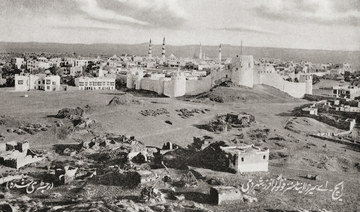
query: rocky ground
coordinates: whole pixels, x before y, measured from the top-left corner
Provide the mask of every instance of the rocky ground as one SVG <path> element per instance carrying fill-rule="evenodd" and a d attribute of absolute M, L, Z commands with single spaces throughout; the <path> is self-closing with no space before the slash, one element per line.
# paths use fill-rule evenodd
<path fill-rule="evenodd" d="M 209 93 L 196 97 L 172 99 L 147 94 L 100 91 L 83 91 L 48 93 L 38 91 L 26 92 L 30 97 L 25 98 L 23 92 L 0 90 L 0 143 L 28 140 L 31 148 L 43 153 L 46 158 L 42 161 L 16 170 L 2 165 L 0 180 L 8 176 L 27 175 L 26 181 L 13 180 L 14 184 L 4 183 L 0 195 L 0 208 L 4 211 L 16 211 L 88 211 L 92 209 L 96 211 L 353 211 L 359 210 L 359 151 L 353 147 L 311 137 L 307 134 L 321 130 L 337 130 L 329 126 L 307 118 L 297 118 L 280 115 L 308 102 L 292 98 L 278 91 L 260 85 L 253 90 L 233 87 L 220 87 Z M 203 145 L 214 145 L 220 142 L 226 145 L 236 145 L 251 144 L 270 150 L 269 173 L 236 174 L 215 168 L 198 159 L 210 154 L 209 151 L 197 149 L 199 142 Z M 244 196 L 239 204 L 215 205 L 210 197 L 210 187 L 217 185 L 228 185 L 241 189 Z M 273 183 L 270 188 L 260 187 L 262 181 L 270 180 L 297 183 L 303 187 L 313 188 L 317 186 L 314 190 L 301 192 L 294 189 L 280 192 Z M 225 117 L 229 113 L 237 114 L 244 113 L 254 116 L 255 121 L 245 120 L 234 123 Z M 137 182 L 136 172 L 148 170 L 156 176 L 148 182 Z M 155 153 L 169 142 L 176 145 L 176 150 L 163 153 L 161 157 Z M 128 162 L 129 152 L 138 152 Z M 260 186 L 250 190 L 251 181 Z M 15 189 L 15 184 L 29 186 Z M 32 187 L 38 188 L 32 193 L 25 190 L 31 191 Z"/>

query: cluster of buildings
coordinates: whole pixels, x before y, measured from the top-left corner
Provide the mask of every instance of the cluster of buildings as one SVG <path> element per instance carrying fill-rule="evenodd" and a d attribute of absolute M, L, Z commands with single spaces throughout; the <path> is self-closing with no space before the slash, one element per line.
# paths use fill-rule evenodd
<path fill-rule="evenodd" d="M 165 37 L 163 39 L 161 56 L 153 56 L 151 39 L 146 56 L 126 55 L 119 56 L 115 55 L 108 58 L 91 58 L 87 57 L 67 58 L 51 58 L 39 57 L 35 59 L 13 58 L 14 65 L 20 69 L 26 67 L 28 74 L 21 74 L 15 77 L 15 91 L 23 91 L 35 89 L 49 91 L 61 90 L 60 82 L 63 76 L 71 76 L 75 78 L 75 85 L 78 90 L 114 90 L 116 79 L 124 81 L 128 89 L 147 90 L 170 97 L 177 97 L 185 95 L 195 95 L 209 90 L 213 87 L 225 81 L 231 81 L 237 85 L 249 87 L 259 84 L 272 86 L 297 98 L 301 98 L 306 94 L 312 94 L 312 74 L 320 75 L 335 69 L 350 70 L 351 66 L 347 64 L 338 65 L 314 64 L 304 61 L 297 63 L 269 58 L 263 58 L 256 60 L 250 55 L 237 55 L 232 58 L 222 58 L 222 45 L 219 45 L 217 58 L 207 58 L 200 43 L 198 54 L 192 58 L 178 58 L 172 54 L 166 57 L 166 50 Z M 47 74 L 31 74 L 35 70 L 42 69 L 47 70 L 53 67 L 61 69 L 61 76 Z M 353 96 L 358 92 L 352 89 L 345 91 L 345 95 Z M 340 97 L 344 90 L 333 94 Z M 84 74 L 85 69 L 88 73 Z"/>
<path fill-rule="evenodd" d="M 355 126 L 356 122 L 355 115 L 350 115 L 352 114 L 360 112 L 360 102 L 356 100 L 342 99 L 337 99 L 333 100 L 322 100 L 317 102 L 313 104 L 308 107 L 302 108 L 302 114 L 306 116 L 311 117 L 335 127 L 351 132 Z M 334 118 L 331 118 L 331 114 L 334 114 Z M 328 115 L 322 115 L 321 113 L 330 114 Z M 339 116 L 344 118 L 338 118 Z"/>
<path fill-rule="evenodd" d="M 360 96 L 360 88 L 356 86 L 352 86 L 350 85 L 348 86 L 334 86 L 332 89 L 332 96 L 335 98 L 341 98 L 353 100 Z"/>
<path fill-rule="evenodd" d="M 29 74 L 25 75 L 15 75 L 15 91 L 25 91 L 34 90 L 55 91 L 59 91 L 60 89 L 60 76 L 56 75 L 42 74 L 38 74 L 34 75 L 32 74 Z"/>

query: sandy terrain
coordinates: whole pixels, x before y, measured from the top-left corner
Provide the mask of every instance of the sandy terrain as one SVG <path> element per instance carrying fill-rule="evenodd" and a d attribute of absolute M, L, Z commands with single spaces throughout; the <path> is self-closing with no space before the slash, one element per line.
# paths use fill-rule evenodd
<path fill-rule="evenodd" d="M 116 96 L 122 95 L 121 91 L 79 91 L 48 93 L 39 91 L 23 92 L 15 92 L 5 89 L 0 89 L 0 115 L 5 115 L 11 117 L 15 120 L 53 125 L 58 118 L 52 117 L 61 109 L 66 107 L 70 108 L 90 106 L 91 110 L 86 116 L 98 122 L 97 127 L 93 129 L 95 133 L 108 132 L 131 135 L 148 145 L 161 147 L 164 143 L 170 141 L 181 146 L 186 146 L 192 142 L 194 136 L 208 135 L 217 140 L 230 140 L 235 138 L 242 132 L 245 136 L 243 141 L 247 143 L 254 143 L 269 148 L 272 155 L 269 168 L 270 172 L 266 174 L 239 175 L 196 168 L 202 175 L 222 177 L 228 185 L 238 185 L 250 179 L 258 180 L 260 176 L 267 178 L 275 178 L 280 174 L 289 179 L 324 185 L 326 181 L 332 186 L 344 180 L 344 188 L 342 201 L 332 200 L 331 194 L 318 192 L 312 195 L 305 195 L 292 192 L 285 194 L 263 191 L 257 191 L 255 196 L 259 199 L 259 203 L 241 205 L 217 206 L 205 204 L 206 207 L 216 211 L 224 210 L 229 211 L 280 211 L 300 209 L 326 209 L 332 211 L 356 211 L 359 206 L 358 198 L 360 194 L 359 163 L 360 157 L 358 152 L 348 146 L 310 137 L 306 134 L 323 130 L 338 130 L 325 124 L 319 123 L 314 120 L 300 118 L 293 120 L 295 127 L 300 133 L 288 130 L 284 128 L 292 117 L 283 116 L 279 115 L 307 102 L 303 100 L 294 99 L 265 87 L 258 87 L 247 91 L 241 88 L 224 88 L 214 91 L 216 95 L 228 94 L 233 98 L 229 98 L 223 103 L 217 103 L 203 98 L 175 99 L 141 96 L 135 97 L 141 104 L 115 105 L 108 105 L 109 101 Z M 235 129 L 223 134 L 215 134 L 200 127 L 206 124 L 218 114 L 224 114 L 230 112 L 246 112 L 255 116 L 257 125 L 241 132 Z M 53 144 L 66 143 L 77 143 L 80 139 L 85 140 L 88 138 L 77 135 L 70 135 L 65 139 L 59 140 L 54 129 L 32 135 L 21 135 L 5 132 L 9 127 L 5 125 L 0 125 L 0 133 L 6 138 L 2 142 L 27 139 L 32 148 L 51 150 Z M 201 113 L 185 119 L 179 116 L 177 110 L 182 108 L 193 109 L 210 109 L 205 113 Z M 164 108 L 170 113 L 156 116 L 144 116 L 139 112 L 146 110 Z M 251 134 L 257 129 L 269 129 L 270 133 L 263 138 L 251 139 Z M 321 180 L 313 181 L 303 178 L 308 174 L 317 174 L 321 176 Z M 200 187 L 196 192 L 208 193 L 209 186 Z M 114 187 L 109 187 L 104 190 L 112 189 L 119 190 Z M 98 192 L 104 191 L 100 186 Z M 30 96 L 25 98 L 25 93 Z M 116 195 L 115 191 L 110 195 Z M 171 124 L 165 122 L 170 120 Z"/>

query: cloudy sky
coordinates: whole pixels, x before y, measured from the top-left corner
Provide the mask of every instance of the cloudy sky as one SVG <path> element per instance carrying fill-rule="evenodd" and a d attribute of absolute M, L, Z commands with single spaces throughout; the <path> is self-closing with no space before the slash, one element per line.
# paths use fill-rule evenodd
<path fill-rule="evenodd" d="M 260 46 L 314 49 L 360 50 L 360 0 L 0 0 L 0 41 L 28 42 L 26 41 L 47 42 L 74 43 L 145 43 L 151 38 L 154 43 L 162 43 L 162 37 L 166 36 L 167 43 L 175 45 L 192 44 L 217 45 L 221 43 L 239 45 L 242 39 L 245 46 Z"/>

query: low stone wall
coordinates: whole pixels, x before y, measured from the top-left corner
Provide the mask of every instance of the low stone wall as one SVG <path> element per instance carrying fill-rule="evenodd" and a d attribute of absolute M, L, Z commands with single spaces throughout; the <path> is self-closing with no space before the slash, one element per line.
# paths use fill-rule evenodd
<path fill-rule="evenodd" d="M 305 94 L 304 97 L 304 99 L 311 101 L 315 101 L 326 100 L 331 100 L 335 98 L 327 96 L 315 95 Z"/>
<path fill-rule="evenodd" d="M 346 131 L 349 130 L 350 124 L 350 123 L 342 121 L 337 121 L 333 119 L 331 119 L 325 116 L 319 115 L 317 116 L 309 114 L 303 113 L 302 112 L 301 116 L 306 117 L 312 118 L 319 121 L 327 124 L 331 126 L 335 127 L 339 129 L 346 130 Z"/>
<path fill-rule="evenodd" d="M 314 134 L 312 135 L 310 135 L 310 136 L 324 140 L 326 140 L 341 144 L 343 144 L 351 146 L 358 148 L 360 148 L 360 144 L 348 142 L 348 141 L 341 140 L 333 137 L 322 136 Z"/>

